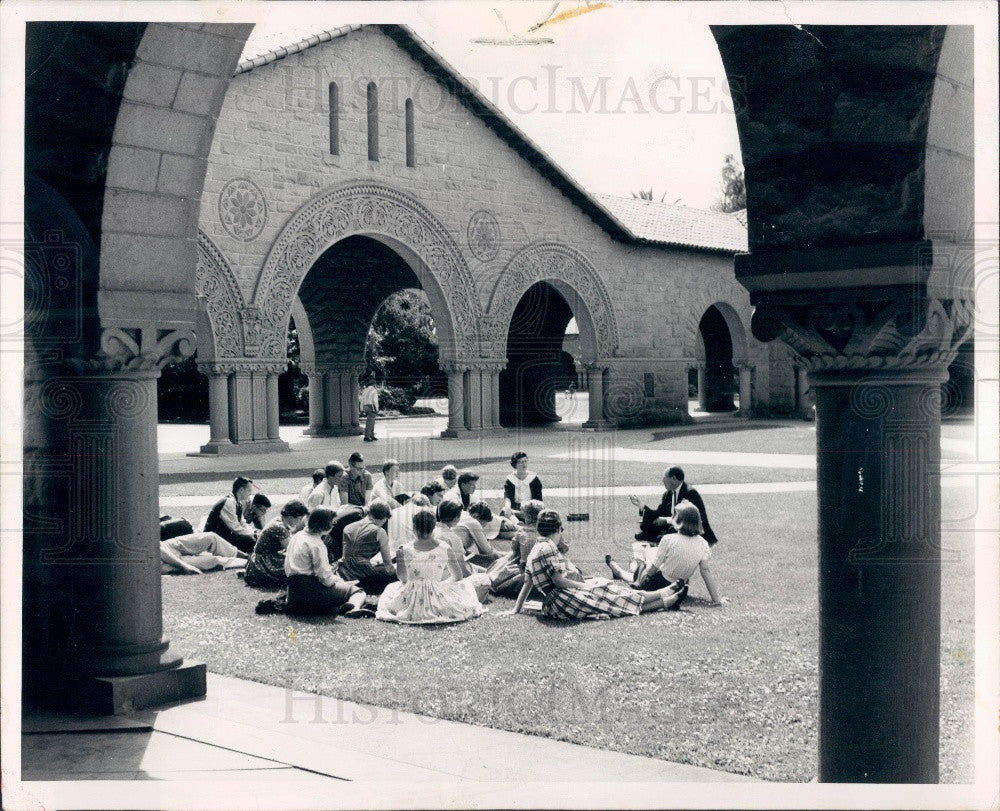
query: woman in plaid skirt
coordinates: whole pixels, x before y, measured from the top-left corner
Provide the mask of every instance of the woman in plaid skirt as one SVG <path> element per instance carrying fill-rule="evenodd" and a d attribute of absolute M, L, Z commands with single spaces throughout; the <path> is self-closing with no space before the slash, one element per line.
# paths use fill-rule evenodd
<path fill-rule="evenodd" d="M 532 584 L 544 594 L 542 613 L 550 618 L 564 620 L 634 616 L 641 613 L 678 606 L 686 593 L 686 585 L 679 590 L 670 587 L 657 591 L 640 591 L 604 578 L 591 578 L 583 582 L 570 579 L 574 568 L 558 549 L 560 541 L 565 549 L 562 523 L 559 513 L 553 510 L 546 510 L 538 517 L 537 532 L 540 537 L 527 559 L 525 583 L 514 609 L 514 613 L 519 613 Z"/>

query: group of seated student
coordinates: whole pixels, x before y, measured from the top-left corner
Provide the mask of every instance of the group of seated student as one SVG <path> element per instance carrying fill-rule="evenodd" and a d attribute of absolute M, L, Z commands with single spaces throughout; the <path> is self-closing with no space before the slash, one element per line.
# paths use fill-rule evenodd
<path fill-rule="evenodd" d="M 606 555 L 612 578 L 587 577 L 567 556 L 569 547 L 560 514 L 544 505 L 540 478 L 528 470 L 526 453 L 516 452 L 510 460 L 514 473 L 505 481 L 503 506 L 496 515 L 477 491 L 479 475 L 446 465 L 439 478 L 428 482 L 412 495 L 402 491 L 397 460 L 385 460 L 382 479 L 375 483 L 360 452 L 352 454 L 346 467 L 335 460 L 315 472 L 299 497 L 286 502 L 278 516 L 254 530 L 253 481 L 239 475 L 230 494 L 214 505 L 205 526 L 222 527 L 222 532 L 210 529 L 189 546 L 198 554 L 245 562 L 247 586 L 286 589 L 282 611 L 291 614 L 319 615 L 337 613 L 354 618 L 375 616 L 381 620 L 409 624 L 435 624 L 457 622 L 479 616 L 490 594 L 515 599 L 513 613 L 520 613 L 528 599 L 540 601 L 542 614 L 553 619 L 571 620 L 630 616 L 659 609 L 676 610 L 686 598 L 690 578 L 699 571 L 714 605 L 725 603 L 707 564 L 711 553 L 703 502 L 692 487 L 681 488 L 684 472 L 673 466 L 663 475 L 667 492 L 656 512 L 639 503 L 643 538 L 628 570 Z M 160 549 L 164 560 L 186 571 L 194 569 L 176 549 Z M 495 541 L 510 541 L 509 552 L 494 547 Z M 679 496 L 694 493 L 697 503 Z"/>

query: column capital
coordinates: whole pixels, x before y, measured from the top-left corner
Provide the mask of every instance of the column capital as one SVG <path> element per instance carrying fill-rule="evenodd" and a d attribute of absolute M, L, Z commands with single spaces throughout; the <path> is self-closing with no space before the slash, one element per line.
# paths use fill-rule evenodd
<path fill-rule="evenodd" d="M 751 320 L 751 328 L 755 337 L 765 342 L 781 338 L 796 354 L 796 361 L 809 371 L 814 380 L 819 376 L 856 376 L 882 372 L 889 376 L 905 373 L 939 373 L 947 368 L 972 328 L 974 309 L 972 300 L 923 298 L 913 295 L 875 300 L 805 301 L 792 296 L 758 305 Z"/>
<path fill-rule="evenodd" d="M 439 362 L 439 368 L 447 374 L 459 374 L 470 370 L 472 366 L 470 362 L 458 361 Z"/>
<path fill-rule="evenodd" d="M 192 330 L 184 329 L 169 331 L 159 330 L 154 327 L 146 328 L 130 328 L 106 327 L 101 331 L 99 349 L 94 355 L 67 358 L 67 365 L 78 373 L 133 373 L 138 376 L 155 376 L 166 364 L 187 358 L 194 354 L 196 346 L 195 336 Z"/>

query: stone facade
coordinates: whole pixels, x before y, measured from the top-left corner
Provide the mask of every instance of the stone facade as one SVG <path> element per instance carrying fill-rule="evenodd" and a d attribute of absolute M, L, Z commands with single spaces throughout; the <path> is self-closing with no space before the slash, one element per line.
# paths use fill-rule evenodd
<path fill-rule="evenodd" d="M 749 295 L 733 278 L 731 254 L 629 244 L 613 237 L 379 27 L 366 27 L 235 75 L 224 101 L 208 163 L 201 208 L 198 279 L 213 335 L 198 345 L 201 362 L 275 363 L 282 360 L 288 319 L 305 277 L 329 248 L 349 236 L 364 235 L 386 245 L 404 259 L 430 300 L 441 345 L 442 368 L 463 368 L 460 389 L 488 402 L 501 395 L 494 368 L 507 360 L 508 325 L 519 301 L 534 283 L 545 280 L 563 296 L 579 322 L 583 363 L 603 368 L 604 417 L 612 423 L 652 404 L 686 414 L 688 369 L 698 365 L 699 319 L 712 304 L 722 304 L 733 314 L 734 344 L 745 348 L 735 362 L 753 368 L 755 407 L 789 412 L 793 372 L 786 356 L 777 356 L 749 335 Z M 359 348 L 324 347 L 318 339 L 314 357 L 302 357 L 305 363 L 360 364 Z M 378 88 L 378 161 L 368 159 L 368 87 L 373 81 Z M 413 100 L 413 164 L 407 165 L 404 108 L 408 98 Z M 476 416 L 465 413 L 464 428 L 497 427 L 493 407 Z M 337 83 L 337 154 L 331 154 L 330 85 Z M 304 300 L 304 310 L 312 321 L 321 305 Z M 648 372 L 655 376 L 652 398 L 642 383 Z M 350 305 L 370 309 L 381 303 L 356 300 Z M 771 378 L 783 382 L 771 390 Z"/>

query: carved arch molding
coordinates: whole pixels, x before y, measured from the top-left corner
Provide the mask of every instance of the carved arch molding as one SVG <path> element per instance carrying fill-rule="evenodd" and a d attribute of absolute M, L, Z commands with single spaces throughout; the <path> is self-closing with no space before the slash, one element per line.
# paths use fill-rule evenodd
<path fill-rule="evenodd" d="M 578 295 L 594 325 L 598 356 L 602 358 L 612 358 L 620 345 L 620 334 L 611 300 L 603 281 L 587 258 L 578 251 L 562 243 L 544 242 L 527 246 L 516 254 L 502 271 L 491 296 L 484 329 L 484 348 L 488 356 L 502 358 L 506 356 L 507 330 L 519 301 L 530 287 L 540 281 L 555 281 L 567 285 Z"/>

